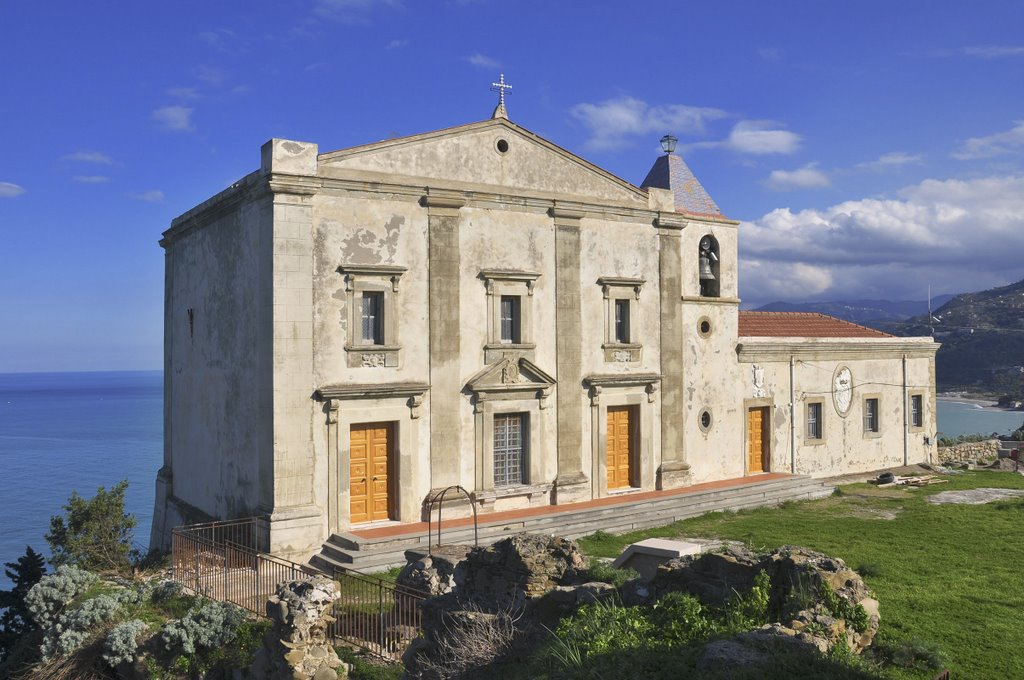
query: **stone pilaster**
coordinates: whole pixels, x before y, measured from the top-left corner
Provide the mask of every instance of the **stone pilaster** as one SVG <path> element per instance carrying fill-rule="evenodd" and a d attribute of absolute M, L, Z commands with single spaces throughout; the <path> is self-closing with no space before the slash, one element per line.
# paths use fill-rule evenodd
<path fill-rule="evenodd" d="M 581 319 L 580 222 L 584 212 L 557 206 L 551 209 L 555 230 L 556 351 L 557 391 L 557 435 L 558 469 L 555 485 L 555 502 L 561 504 L 589 498 L 591 492 L 589 480 L 583 471 L 582 392 Z"/>
<path fill-rule="evenodd" d="M 659 239 L 660 313 L 661 403 L 661 433 L 662 461 L 657 473 L 656 488 L 665 489 L 683 486 L 689 482 L 690 472 L 684 449 L 683 414 L 684 407 L 682 310 L 681 306 L 682 290 L 681 231 L 686 223 L 681 216 L 662 213 L 656 220 Z"/>
<path fill-rule="evenodd" d="M 461 346 L 460 305 L 460 225 L 459 210 L 465 203 L 463 198 L 457 196 L 430 194 L 421 201 L 428 211 L 428 300 L 430 375 L 431 394 L 430 401 L 430 475 L 432 492 L 460 483 L 461 428 L 459 419 L 461 384 L 459 367 Z"/>

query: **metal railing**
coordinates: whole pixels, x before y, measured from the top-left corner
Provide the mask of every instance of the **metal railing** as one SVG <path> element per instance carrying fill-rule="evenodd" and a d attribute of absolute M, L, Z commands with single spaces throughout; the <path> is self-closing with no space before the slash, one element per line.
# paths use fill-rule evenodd
<path fill-rule="evenodd" d="M 194 592 L 208 598 L 233 603 L 261 617 L 266 617 L 266 600 L 275 593 L 279 583 L 307 578 L 318 570 L 257 550 L 258 538 L 255 518 L 183 526 L 172 529 L 172 561 L 173 577 Z M 426 595 L 353 570 L 338 568 L 331 575 L 337 584 L 340 597 L 335 604 L 329 635 L 334 639 L 355 645 L 384 658 L 399 660 L 409 643 L 420 635 L 422 618 L 419 604 Z"/>
<path fill-rule="evenodd" d="M 336 619 L 330 627 L 333 638 L 354 644 L 382 657 L 400 661 L 403 653 L 410 643 L 422 633 L 422 617 L 420 603 L 427 596 L 417 591 L 384 581 L 379 578 L 345 569 L 335 569 L 334 576 L 341 598 L 337 601 L 333 614 Z"/>

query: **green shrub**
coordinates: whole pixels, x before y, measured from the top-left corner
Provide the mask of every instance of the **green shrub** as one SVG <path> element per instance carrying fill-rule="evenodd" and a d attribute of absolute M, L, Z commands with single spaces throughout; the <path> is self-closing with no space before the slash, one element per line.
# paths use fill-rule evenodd
<path fill-rule="evenodd" d="M 628 581 L 636 578 L 640 575 L 634 569 L 622 569 L 616 568 L 608 563 L 595 561 L 588 568 L 582 577 L 589 581 L 597 581 L 610 584 L 618 588 Z"/>
<path fill-rule="evenodd" d="M 123 589 L 109 594 L 103 594 L 83 601 L 77 607 L 65 609 L 50 628 L 45 631 L 42 645 L 40 651 L 44 661 L 65 657 L 77 651 L 86 642 L 95 636 L 98 626 L 109 622 L 126 607 L 140 604 L 144 596 L 136 589 Z"/>
<path fill-rule="evenodd" d="M 27 608 L 26 597 L 31 588 L 37 584 L 46 574 L 43 557 L 27 545 L 25 554 L 15 562 L 6 563 L 5 575 L 14 583 L 11 590 L 0 591 L 0 658 L 0 662 L 6 659 L 17 642 L 24 636 L 39 629 Z"/>
<path fill-rule="evenodd" d="M 239 627 L 245 619 L 245 612 L 238 607 L 229 603 L 213 601 L 207 601 L 188 612 L 186 616 L 170 623 L 161 631 L 160 636 L 166 650 L 172 653 L 188 657 L 195 656 L 202 651 L 215 649 L 229 643 L 234 637 Z"/>
<path fill-rule="evenodd" d="M 43 576 L 37 584 L 31 588 L 25 597 L 26 608 L 40 629 L 47 629 L 53 625 L 62 611 L 73 599 L 86 591 L 99 578 L 92 573 L 71 565 L 62 565 L 52 574 Z"/>
<path fill-rule="evenodd" d="M 373 663 L 366 661 L 363 655 L 348 647 L 338 645 L 335 650 L 341 660 L 350 665 L 349 680 L 400 680 L 404 674 L 404 667 L 396 664 L 382 664 L 377 660 Z"/>
<path fill-rule="evenodd" d="M 131 539 L 132 531 L 136 525 L 136 518 L 124 511 L 125 493 L 128 483 L 126 479 L 107 491 L 101 485 L 92 499 L 81 498 L 74 490 L 64 507 L 65 516 L 51 516 L 50 531 L 45 535 L 52 552 L 51 562 L 56 565 L 74 564 L 82 568 L 95 571 L 125 573 L 130 570 Z"/>
<path fill-rule="evenodd" d="M 123 662 L 131 663 L 135 660 L 138 650 L 137 639 L 148 627 L 144 621 L 134 619 L 117 624 L 111 629 L 104 642 L 102 657 L 107 664 L 114 667 Z"/>
<path fill-rule="evenodd" d="M 936 670 L 941 668 L 943 664 L 942 654 L 938 647 L 916 638 L 890 646 L 883 647 L 881 651 L 886 655 L 891 663 L 899 667 L 923 670 Z"/>
<path fill-rule="evenodd" d="M 869 616 L 863 606 L 859 604 L 853 604 L 846 599 L 838 596 L 828 585 L 822 584 L 820 588 L 820 599 L 827 609 L 835 616 L 843 619 L 858 632 L 863 633 L 869 627 Z"/>

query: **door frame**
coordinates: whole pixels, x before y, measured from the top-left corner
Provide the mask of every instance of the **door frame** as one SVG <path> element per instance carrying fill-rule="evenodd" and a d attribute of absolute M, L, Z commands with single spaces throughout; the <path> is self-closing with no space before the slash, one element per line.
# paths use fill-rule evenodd
<path fill-rule="evenodd" d="M 420 450 L 421 427 L 420 402 L 411 400 L 406 393 L 393 397 L 363 399 L 347 396 L 326 398 L 323 407 L 326 417 L 325 442 L 328 457 L 326 468 L 317 466 L 318 488 L 326 492 L 326 529 L 328 533 L 349 530 L 351 526 L 349 484 L 351 425 L 375 422 L 390 422 L 392 426 L 392 469 L 395 497 L 392 507 L 392 520 L 401 522 L 420 521 L 422 513 L 421 499 L 430 491 L 422 474 L 424 467 L 429 468 L 429 459 L 419 460 L 415 454 Z M 315 449 L 320 451 L 321 442 L 314 442 Z"/>
<path fill-rule="evenodd" d="M 608 493 L 619 493 L 640 487 L 639 455 L 640 409 L 638 405 L 630 404 L 607 405 L 604 411 L 605 444 L 604 459 L 605 475 L 604 480 L 607 487 L 607 473 L 608 459 L 610 453 L 608 435 L 608 410 L 624 411 L 629 413 L 628 454 L 628 482 L 626 486 L 618 487 L 614 489 L 608 488 Z"/>
<path fill-rule="evenodd" d="M 758 399 L 743 400 L 743 442 L 742 449 L 743 463 L 742 467 L 744 476 L 770 472 L 772 468 L 774 448 L 773 444 L 774 420 L 774 402 L 770 398 Z M 750 471 L 749 448 L 749 412 L 755 409 L 764 409 L 764 418 L 762 424 L 763 442 L 762 460 L 764 469 L 758 473 Z"/>
<path fill-rule="evenodd" d="M 357 428 L 370 429 L 387 429 L 386 465 L 387 469 L 387 517 L 383 519 L 370 519 L 358 524 L 364 524 L 383 521 L 392 521 L 396 518 L 398 506 L 396 476 L 397 467 L 395 454 L 397 425 L 394 421 L 353 422 L 349 426 L 349 461 L 347 478 L 349 485 L 349 510 L 351 519 L 352 498 L 351 493 L 351 436 L 352 430 Z M 368 502 L 372 505 L 374 495 L 372 485 L 368 485 Z M 371 453 L 369 461 L 371 468 L 366 474 L 372 475 L 373 458 Z"/>

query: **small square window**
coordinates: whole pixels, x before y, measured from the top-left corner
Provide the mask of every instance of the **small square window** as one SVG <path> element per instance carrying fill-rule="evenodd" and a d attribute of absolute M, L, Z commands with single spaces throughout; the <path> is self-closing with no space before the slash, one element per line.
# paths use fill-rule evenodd
<path fill-rule="evenodd" d="M 923 427 L 923 396 L 918 394 L 919 395 L 911 395 L 910 399 L 911 413 L 911 426 L 918 428 Z"/>
<path fill-rule="evenodd" d="M 521 342 L 521 297 L 512 295 L 502 295 L 500 302 L 500 339 L 502 343 L 517 344 Z"/>
<path fill-rule="evenodd" d="M 494 463 L 494 487 L 500 487 L 521 485 L 527 483 L 525 472 L 526 452 L 526 442 L 528 438 L 528 417 L 526 413 L 495 414 L 493 447 Z"/>
<path fill-rule="evenodd" d="M 615 315 L 614 324 L 615 342 L 626 344 L 630 342 L 630 301 L 627 299 L 615 299 Z"/>
<path fill-rule="evenodd" d="M 823 432 L 822 413 L 822 402 L 807 403 L 806 430 L 806 436 L 808 440 L 818 440 L 822 439 Z"/>
<path fill-rule="evenodd" d="M 361 312 L 362 324 L 362 340 L 364 344 L 375 345 L 384 345 L 384 293 L 376 291 L 362 292 L 362 308 Z"/>
<path fill-rule="evenodd" d="M 879 402 L 878 398 L 868 398 L 864 400 L 864 431 L 871 433 L 879 433 Z"/>

